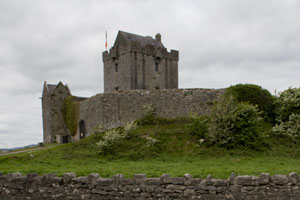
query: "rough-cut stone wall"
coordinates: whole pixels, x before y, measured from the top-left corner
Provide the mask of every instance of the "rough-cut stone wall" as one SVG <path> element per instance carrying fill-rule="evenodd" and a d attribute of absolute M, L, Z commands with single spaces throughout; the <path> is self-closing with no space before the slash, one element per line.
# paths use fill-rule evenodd
<path fill-rule="evenodd" d="M 43 139 L 44 143 L 51 143 L 56 141 L 60 139 L 61 136 L 65 136 L 69 135 L 68 129 L 67 128 L 64 122 L 62 113 L 62 109 L 64 102 L 65 98 L 71 94 L 67 86 L 65 86 L 60 82 L 53 91 L 52 90 L 49 94 L 45 85 L 44 86 L 42 98 L 42 104 L 43 126 Z"/>
<path fill-rule="evenodd" d="M 91 174 L 85 177 L 76 177 L 76 174 L 68 173 L 64 174 L 63 177 L 56 177 L 55 174 L 47 174 L 43 176 L 38 176 L 35 174 L 30 174 L 23 176 L 18 173 L 3 175 L 0 174 L 0 200 L 28 199 L 33 200 L 62 199 L 121 199 L 125 200 L 136 199 L 158 199 L 162 200 L 173 199 L 192 199 L 215 200 L 265 200 L 269 199 L 282 200 L 296 200 L 300 199 L 300 189 L 299 176 L 295 173 L 291 173 L 287 175 L 277 175 L 271 176 L 267 173 L 263 173 L 259 176 L 236 176 L 233 174 L 229 179 L 215 179 L 209 176 L 205 179 L 195 178 L 188 174 L 176 178 L 165 175 L 158 178 L 148 178 L 143 174 L 137 174 L 131 179 L 126 179 L 121 175 L 116 175 L 111 178 L 100 178 L 98 174 Z"/>
<path fill-rule="evenodd" d="M 208 115 L 212 104 L 225 90 L 203 89 L 161 89 L 159 90 L 153 90 L 149 91 L 141 90 L 135 90 L 123 92 L 118 92 L 99 94 L 90 98 L 80 102 L 80 114 L 79 121 L 82 119 L 85 123 L 88 136 L 94 127 L 101 125 L 106 129 L 125 125 L 127 123 L 140 118 L 143 116 L 144 108 L 145 105 L 152 105 L 155 109 L 158 116 L 172 118 L 183 116 L 188 116 L 191 114 Z"/>
<path fill-rule="evenodd" d="M 138 42 L 124 41 L 119 41 L 122 36 L 118 36 L 114 45 L 109 52 L 107 51 L 103 52 L 104 72 L 104 92 L 122 91 L 126 91 L 134 89 L 153 89 L 158 88 L 169 89 L 178 88 L 178 66 L 179 52 L 175 50 L 167 51 L 167 49 L 161 46 L 149 45 L 144 46 Z"/>

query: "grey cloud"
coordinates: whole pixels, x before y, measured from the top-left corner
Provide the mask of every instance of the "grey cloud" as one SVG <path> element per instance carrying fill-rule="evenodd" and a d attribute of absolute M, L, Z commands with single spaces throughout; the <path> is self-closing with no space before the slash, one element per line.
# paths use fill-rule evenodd
<path fill-rule="evenodd" d="M 55 84 L 61 81 L 68 84 L 73 94 L 81 96 L 90 96 L 103 91 L 102 51 L 104 51 L 104 33 L 107 29 L 109 46 L 113 45 L 118 29 L 139 34 L 153 36 L 159 31 L 162 35 L 162 42 L 170 49 L 178 49 L 180 53 L 179 72 L 180 82 L 179 86 L 183 88 L 197 87 L 214 88 L 223 88 L 233 84 L 245 82 L 259 84 L 271 91 L 285 89 L 289 86 L 299 86 L 300 82 L 298 77 L 300 62 L 299 52 L 300 48 L 300 16 L 299 12 L 300 4 L 299 0 L 253 0 L 249 1 L 231 0 L 220 1 L 214 0 L 192 1 L 171 0 L 162 1 L 156 0 L 112 0 L 108 1 L 90 0 L 30 0 L 26 1 L 18 0 L 1 0 L 0 5 L 0 86 L 1 93 L 0 104 L 1 113 L 0 118 L 0 135 L 4 135 L 0 140 L 14 147 L 14 141 L 25 144 L 25 138 L 31 138 L 35 143 L 42 138 L 40 103 L 38 98 L 41 94 L 43 80 Z M 26 144 L 31 141 L 27 139 Z"/>

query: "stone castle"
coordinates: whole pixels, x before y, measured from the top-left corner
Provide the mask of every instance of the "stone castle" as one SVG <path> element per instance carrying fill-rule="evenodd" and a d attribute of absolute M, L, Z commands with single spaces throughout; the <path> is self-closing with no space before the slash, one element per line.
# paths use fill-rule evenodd
<path fill-rule="evenodd" d="M 143 116 L 143 111 L 145 106 L 150 105 L 155 109 L 157 115 L 163 117 L 172 118 L 194 114 L 205 115 L 209 114 L 212 102 L 218 98 L 223 92 L 223 90 L 207 89 L 178 89 L 178 66 L 179 52 L 175 50 L 168 52 L 162 43 L 160 33 L 156 34 L 155 39 L 149 36 L 141 36 L 121 31 L 119 31 L 115 42 L 112 48 L 102 54 L 104 66 L 104 93 L 87 98 L 73 97 L 67 85 L 60 82 L 56 85 L 48 84 L 45 80 L 44 84 L 42 98 L 42 107 L 44 143 L 50 143 L 55 142 L 62 143 L 66 143 L 79 140 L 91 134 L 94 128 L 100 125 L 105 129 L 118 127 L 137 119 Z M 66 122 L 66 118 L 64 112 L 66 99 L 71 96 L 76 105 L 75 120 L 75 131 L 71 132 Z"/>

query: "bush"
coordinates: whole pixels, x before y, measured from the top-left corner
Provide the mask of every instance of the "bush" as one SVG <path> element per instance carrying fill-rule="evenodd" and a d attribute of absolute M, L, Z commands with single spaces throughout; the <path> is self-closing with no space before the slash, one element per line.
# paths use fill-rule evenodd
<path fill-rule="evenodd" d="M 274 98 L 270 93 L 268 90 L 264 89 L 260 86 L 252 84 L 237 84 L 226 89 L 225 94 L 227 96 L 233 96 L 237 102 L 249 102 L 250 104 L 257 105 L 258 109 L 263 112 L 263 116 L 266 120 L 270 122 L 274 122 L 275 120 L 274 107 Z"/>
<path fill-rule="evenodd" d="M 141 119 L 137 120 L 137 124 L 140 125 L 150 125 L 154 124 L 156 120 L 156 116 L 155 109 L 152 104 L 147 104 L 143 106 L 143 117 Z"/>
<path fill-rule="evenodd" d="M 198 137 L 202 139 L 206 138 L 206 136 L 208 132 L 208 118 L 206 117 L 194 115 L 193 115 L 189 118 L 191 118 L 191 122 L 190 123 L 186 125 L 187 129 L 187 130 L 191 135 L 200 136 Z"/>
<path fill-rule="evenodd" d="M 227 149 L 244 147 L 252 149 L 259 149 L 262 145 L 262 135 L 259 131 L 260 124 L 262 120 L 260 116 L 260 112 L 258 111 L 257 107 L 249 103 L 245 102 L 238 103 L 231 97 L 225 96 L 216 104 L 214 106 L 212 110 L 211 119 L 210 123 L 209 130 L 207 137 L 208 142 Z"/>
<path fill-rule="evenodd" d="M 290 88 L 280 93 L 279 97 L 276 100 L 275 105 L 276 103 L 276 107 L 277 121 L 280 122 L 285 122 L 289 121 L 290 117 L 290 115 L 295 114 L 300 114 L 300 88 Z"/>
<path fill-rule="evenodd" d="M 287 136 L 292 138 L 295 143 L 300 137 L 300 115 L 298 114 L 294 114 L 294 113 L 289 116 L 289 120 L 285 122 L 281 122 L 281 123 L 274 126 L 272 130 L 274 134 L 279 135 Z"/>
<path fill-rule="evenodd" d="M 100 150 L 99 153 L 102 154 L 107 154 L 112 153 L 113 146 L 126 136 L 122 135 L 119 130 L 115 129 L 111 129 L 107 131 L 106 131 L 102 137 L 102 138 L 97 144 Z"/>

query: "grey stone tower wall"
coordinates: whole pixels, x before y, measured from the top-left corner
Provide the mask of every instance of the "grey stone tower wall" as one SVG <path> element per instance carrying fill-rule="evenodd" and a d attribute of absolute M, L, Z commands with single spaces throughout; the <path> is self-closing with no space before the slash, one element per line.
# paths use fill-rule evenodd
<path fill-rule="evenodd" d="M 217 100 L 220 95 L 223 94 L 224 90 L 204 89 L 162 89 L 158 90 L 147 91 L 143 90 L 134 90 L 123 92 L 118 92 L 99 94 L 90 98 L 80 102 L 80 110 L 79 121 L 82 120 L 85 122 L 87 133 L 87 135 L 90 135 L 94 127 L 101 125 L 106 129 L 113 128 L 124 125 L 127 123 L 140 118 L 143 116 L 144 106 L 149 105 L 154 107 L 158 116 L 170 118 L 173 118 L 181 116 L 188 116 L 192 114 L 206 115 L 210 113 L 211 106 L 213 101 Z"/>
<path fill-rule="evenodd" d="M 57 137 L 58 136 L 62 136 L 69 135 L 69 133 L 64 121 L 62 113 L 63 103 L 64 105 L 64 99 L 71 94 L 67 86 L 65 86 L 60 82 L 53 91 L 49 91 L 46 87 L 48 86 L 44 85 L 42 100 L 42 105 L 43 125 L 43 129 L 44 133 L 43 138 L 44 143 L 51 143 L 56 141 Z"/>
<path fill-rule="evenodd" d="M 51 115 L 51 109 L 50 104 L 51 106 L 50 96 L 49 92 L 47 90 L 45 85 L 44 84 L 42 99 L 42 110 L 43 128 L 43 142 L 46 143 L 50 143 L 53 141 L 51 131 L 51 124 L 52 120 Z"/>
<path fill-rule="evenodd" d="M 109 52 L 103 52 L 104 72 L 104 92 L 125 91 L 136 89 L 144 89 L 148 90 L 155 89 L 169 89 L 178 88 L 178 58 L 179 52 L 174 50 L 168 52 L 166 48 L 160 46 L 158 47 L 149 45 L 143 46 L 137 42 L 127 41 L 126 43 L 116 42 L 114 47 L 111 48 Z M 118 69 L 116 70 L 116 64 Z"/>

